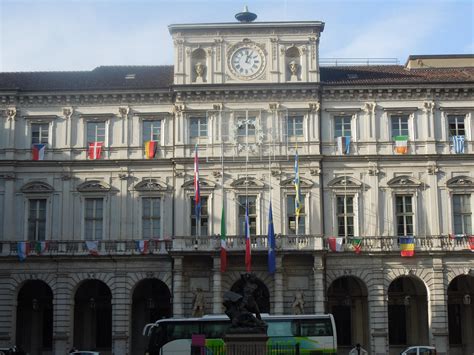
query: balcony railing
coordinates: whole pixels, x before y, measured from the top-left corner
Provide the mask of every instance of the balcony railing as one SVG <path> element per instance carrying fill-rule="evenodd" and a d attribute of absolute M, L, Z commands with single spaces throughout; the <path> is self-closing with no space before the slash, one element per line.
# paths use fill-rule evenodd
<path fill-rule="evenodd" d="M 178 253 L 182 252 L 186 253 L 190 252 L 197 253 L 219 251 L 221 243 L 219 234 L 214 236 L 177 236 L 164 240 L 153 239 L 146 242 L 146 247 L 135 240 L 112 240 L 100 241 L 87 245 L 85 241 L 47 241 L 43 248 L 38 248 L 37 242 L 27 242 L 30 256 L 84 256 L 88 255 L 109 256 L 128 256 L 149 254 L 160 255 L 165 255 L 171 252 Z M 474 236 L 452 237 L 443 235 L 438 236 L 414 237 L 415 253 L 447 252 L 454 251 L 459 252 L 471 250 L 474 246 Z M 332 252 L 327 238 L 315 235 L 276 235 L 276 252 L 306 252 L 316 251 L 323 252 Z M 399 238 L 394 236 L 372 237 L 359 237 L 361 254 L 374 253 L 400 253 Z M 226 240 L 227 250 L 231 252 L 241 252 L 245 250 L 245 238 L 241 236 L 227 236 Z M 0 241 L 0 256 L 18 256 L 18 241 Z M 265 253 L 268 249 L 268 239 L 266 235 L 251 236 L 251 243 L 252 251 Z M 343 240 L 340 252 L 345 253 L 353 253 L 355 249 L 351 237 Z"/>

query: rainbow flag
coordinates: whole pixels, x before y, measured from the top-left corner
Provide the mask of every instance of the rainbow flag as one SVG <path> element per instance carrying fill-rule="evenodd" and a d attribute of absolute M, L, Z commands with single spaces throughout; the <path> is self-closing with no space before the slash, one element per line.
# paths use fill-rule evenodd
<path fill-rule="evenodd" d="M 399 241 L 401 254 L 402 257 L 410 257 L 414 256 L 415 252 L 415 248 L 414 237 L 399 237 Z"/>

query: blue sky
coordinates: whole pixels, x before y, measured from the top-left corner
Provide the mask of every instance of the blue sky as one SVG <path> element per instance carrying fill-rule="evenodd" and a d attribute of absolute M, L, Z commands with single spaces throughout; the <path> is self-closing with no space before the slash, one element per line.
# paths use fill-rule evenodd
<path fill-rule="evenodd" d="M 241 11 L 246 3 L 258 16 L 257 21 L 317 20 L 325 22 L 325 29 L 321 36 L 320 58 L 398 58 L 403 65 L 409 54 L 453 54 L 474 53 L 474 2 L 470 0 L 363 0 L 246 0 L 217 0 L 213 1 L 157 0 L 0 0 L 0 71 L 19 71 L 90 70 L 100 65 L 150 65 L 173 64 L 172 43 L 167 26 L 174 23 L 219 22 L 235 22 L 234 14 Z"/>

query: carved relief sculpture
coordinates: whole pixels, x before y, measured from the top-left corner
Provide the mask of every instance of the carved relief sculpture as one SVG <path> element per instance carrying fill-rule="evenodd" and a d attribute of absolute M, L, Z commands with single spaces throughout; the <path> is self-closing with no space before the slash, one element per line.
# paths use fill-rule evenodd
<path fill-rule="evenodd" d="M 289 67 L 290 75 L 290 81 L 298 81 L 298 74 L 297 76 L 298 71 L 298 67 L 299 65 L 295 62 L 297 61 L 291 61 L 288 66 Z"/>
<path fill-rule="evenodd" d="M 295 293 L 293 304 L 292 303 L 293 314 L 298 315 L 300 314 L 304 314 L 304 305 L 305 303 L 304 298 L 304 294 L 302 290 L 300 289 L 298 289 Z"/>
<path fill-rule="evenodd" d="M 203 291 L 201 288 L 197 288 L 195 294 L 194 292 L 194 296 L 192 314 L 193 317 L 202 317 L 204 314 L 204 310 L 205 304 Z"/>
<path fill-rule="evenodd" d="M 203 75 L 204 75 L 205 66 L 203 63 L 199 62 L 198 61 L 195 65 L 195 71 L 196 77 L 195 82 L 198 83 L 203 83 L 204 81 Z"/>

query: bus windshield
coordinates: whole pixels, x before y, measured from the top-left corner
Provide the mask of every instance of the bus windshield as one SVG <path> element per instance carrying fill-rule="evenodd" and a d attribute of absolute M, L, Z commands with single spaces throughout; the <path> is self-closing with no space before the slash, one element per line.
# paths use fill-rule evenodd
<path fill-rule="evenodd" d="M 191 349 L 191 340 L 194 335 L 205 335 L 206 349 L 221 352 L 224 348 L 224 338 L 231 324 L 229 319 L 224 316 L 208 316 L 208 317 L 189 319 L 167 319 L 161 320 L 152 325 L 147 325 L 148 335 L 150 336 L 148 349 L 147 353 L 151 355 L 180 354 L 189 354 Z M 262 316 L 268 326 L 267 334 L 269 338 L 267 343 L 269 351 L 273 348 L 279 348 L 283 345 L 290 348 L 298 346 L 302 354 L 314 351 L 322 351 L 326 354 L 337 354 L 337 343 L 334 320 L 332 315 L 305 315 L 301 316 Z"/>

